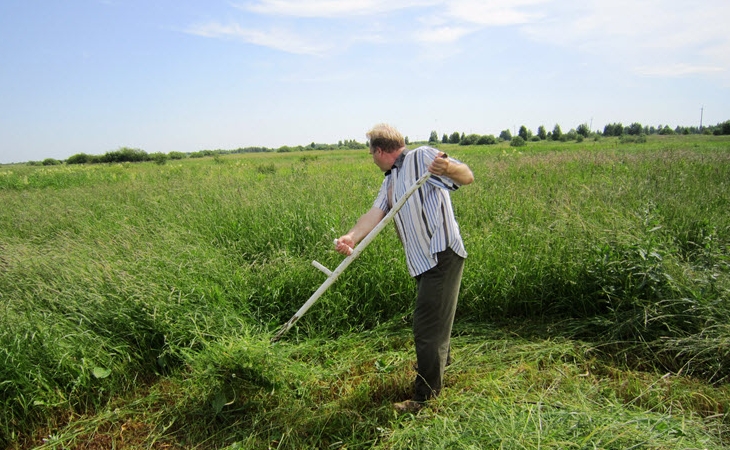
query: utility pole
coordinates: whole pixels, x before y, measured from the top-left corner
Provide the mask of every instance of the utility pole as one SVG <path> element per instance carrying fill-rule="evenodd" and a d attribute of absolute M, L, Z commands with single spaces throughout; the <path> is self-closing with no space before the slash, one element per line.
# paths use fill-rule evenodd
<path fill-rule="evenodd" d="M 703 116 L 703 112 L 704 106 L 702 106 L 701 109 L 701 116 L 699 129 L 700 135 L 702 132 Z"/>

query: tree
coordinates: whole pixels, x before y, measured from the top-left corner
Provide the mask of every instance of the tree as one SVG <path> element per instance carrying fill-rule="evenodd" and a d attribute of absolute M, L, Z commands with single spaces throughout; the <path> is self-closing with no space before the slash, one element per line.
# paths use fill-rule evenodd
<path fill-rule="evenodd" d="M 435 130 L 430 133 L 429 141 L 428 142 L 432 144 L 438 142 L 438 135 L 436 131 Z"/>
<path fill-rule="evenodd" d="M 545 128 L 542 124 L 538 127 L 538 131 L 537 135 L 541 140 L 545 140 L 547 137 L 547 133 Z"/>
<path fill-rule="evenodd" d="M 511 141 L 512 137 L 511 133 L 508 128 L 500 132 L 499 139 L 506 141 Z"/>
<path fill-rule="evenodd" d="M 449 138 L 449 143 L 453 144 L 457 144 L 460 142 L 461 138 L 460 133 L 455 131 L 455 132 L 452 133 Z"/>
<path fill-rule="evenodd" d="M 634 122 L 628 127 L 625 130 L 627 134 L 637 136 L 643 133 L 643 127 L 640 123 Z"/>
<path fill-rule="evenodd" d="M 525 142 L 529 140 L 532 135 L 531 131 L 527 129 L 527 127 L 523 125 L 522 125 L 518 133 L 518 136 L 522 138 Z"/>
<path fill-rule="evenodd" d="M 577 127 L 577 133 L 585 138 L 589 136 L 590 132 L 590 128 L 589 128 L 588 124 L 584 123 Z"/>
<path fill-rule="evenodd" d="M 476 134 L 471 134 L 466 136 L 465 136 L 461 139 L 460 144 L 461 145 L 476 145 L 480 137 L 480 135 Z"/>
<path fill-rule="evenodd" d="M 612 123 L 614 124 L 609 124 L 605 125 L 603 135 L 607 137 L 616 136 L 621 136 L 623 133 L 624 129 L 622 124 L 620 123 Z"/>
<path fill-rule="evenodd" d="M 553 129 L 552 134 L 552 140 L 556 140 L 554 141 L 560 140 L 562 136 L 562 132 L 560 127 L 559 124 L 556 124 Z"/>
<path fill-rule="evenodd" d="M 449 138 L 447 134 L 445 133 L 444 133 L 441 141 L 443 144 L 447 144 L 449 142 Z"/>

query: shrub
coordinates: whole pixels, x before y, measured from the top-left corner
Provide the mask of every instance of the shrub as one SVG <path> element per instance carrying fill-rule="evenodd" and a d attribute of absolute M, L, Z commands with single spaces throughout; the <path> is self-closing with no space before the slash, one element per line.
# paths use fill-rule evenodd
<path fill-rule="evenodd" d="M 526 141 L 520 136 L 514 136 L 510 142 L 510 146 L 515 147 L 521 147 L 526 145 Z"/>
<path fill-rule="evenodd" d="M 124 147 L 114 151 L 108 152 L 99 159 L 99 162 L 108 163 L 135 162 L 150 161 L 150 156 L 144 150 Z"/>
<path fill-rule="evenodd" d="M 480 139 L 480 135 L 476 134 L 469 134 L 462 139 L 461 138 L 460 145 L 472 145 L 477 144 L 478 140 Z"/>
<path fill-rule="evenodd" d="M 497 144 L 497 140 L 495 136 L 491 135 L 483 135 L 482 137 L 481 135 L 477 142 L 478 145 L 492 145 Z"/>
<path fill-rule="evenodd" d="M 160 152 L 155 152 L 157 153 L 150 154 L 149 156 L 152 161 L 159 165 L 163 165 L 167 162 L 168 158 L 168 155 L 164 153 Z"/>
<path fill-rule="evenodd" d="M 66 162 L 68 164 L 83 164 L 90 163 L 93 157 L 90 155 L 84 153 L 80 153 L 72 156 L 67 159 Z"/>

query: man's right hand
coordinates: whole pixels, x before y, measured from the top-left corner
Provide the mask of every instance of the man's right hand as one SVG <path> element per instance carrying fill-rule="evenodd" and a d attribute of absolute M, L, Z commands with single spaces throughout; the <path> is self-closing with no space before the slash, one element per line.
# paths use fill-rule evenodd
<path fill-rule="evenodd" d="M 335 245 L 336 251 L 343 255 L 347 256 L 351 255 L 355 246 L 355 243 L 353 239 L 350 235 L 344 235 L 339 238 L 335 240 Z"/>

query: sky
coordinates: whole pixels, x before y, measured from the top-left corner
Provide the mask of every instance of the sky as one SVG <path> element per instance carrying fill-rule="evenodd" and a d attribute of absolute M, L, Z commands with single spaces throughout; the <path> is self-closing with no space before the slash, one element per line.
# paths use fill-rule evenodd
<path fill-rule="evenodd" d="M 427 140 L 432 130 L 440 136 L 457 132 L 498 135 L 505 128 L 514 133 L 523 125 L 534 132 L 542 125 L 550 132 L 556 123 L 565 132 L 583 123 L 600 132 L 609 123 L 681 126 L 713 125 L 730 120 L 730 32 L 726 25 L 730 4 L 727 0 L 361 0 L 5 0 L 0 3 L 0 163 L 64 159 L 79 153 L 98 155 L 124 147 L 143 149 L 147 153 L 306 145 L 352 139 L 365 143 L 365 132 L 380 121 L 395 125 L 410 141 Z"/>

